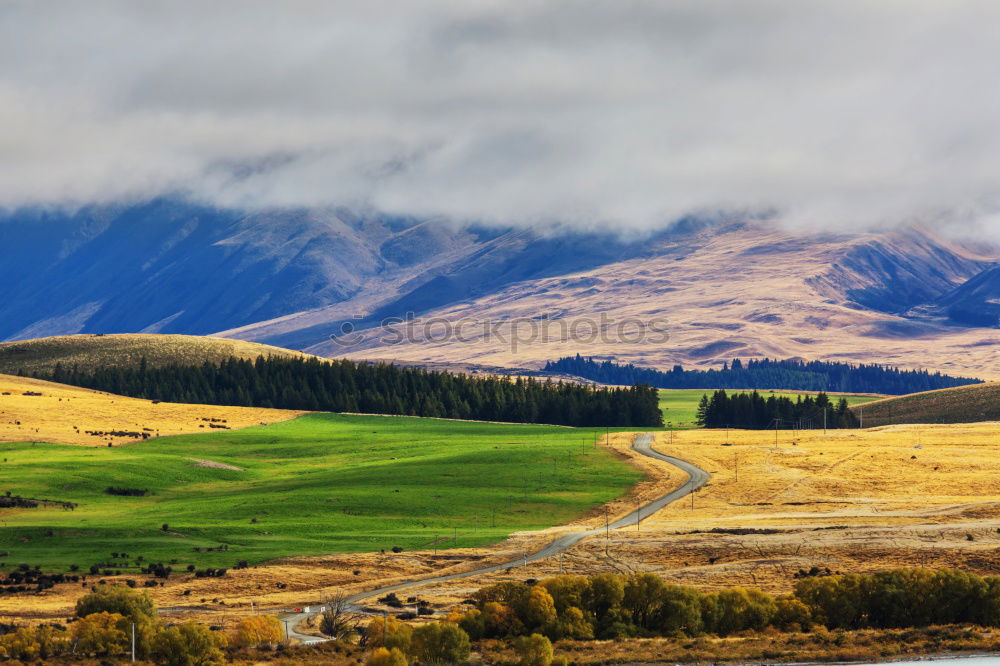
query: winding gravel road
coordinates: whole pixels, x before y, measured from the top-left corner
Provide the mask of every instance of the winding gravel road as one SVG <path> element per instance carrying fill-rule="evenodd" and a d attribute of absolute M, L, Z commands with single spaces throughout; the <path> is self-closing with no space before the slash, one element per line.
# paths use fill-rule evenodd
<path fill-rule="evenodd" d="M 560 554 L 585 538 L 603 533 L 606 528 L 602 527 L 565 534 L 538 551 L 514 560 L 470 571 L 403 582 L 356 594 L 344 600 L 353 605 L 370 598 L 415 587 L 461 579 L 501 571 Z M 610 529 L 619 529 L 635 525 L 672 503 L 698 490 L 706 484 L 710 477 L 708 473 L 689 462 L 659 453 L 652 448 L 653 433 L 641 433 L 634 438 L 631 448 L 644 455 L 674 465 L 689 475 L 689 479 L 677 489 L 643 506 L 610 524 Z M 326 640 L 294 631 L 295 626 L 310 617 L 318 614 L 318 609 L 291 614 L 281 618 L 288 628 L 288 636 L 305 644 L 317 643 Z"/>

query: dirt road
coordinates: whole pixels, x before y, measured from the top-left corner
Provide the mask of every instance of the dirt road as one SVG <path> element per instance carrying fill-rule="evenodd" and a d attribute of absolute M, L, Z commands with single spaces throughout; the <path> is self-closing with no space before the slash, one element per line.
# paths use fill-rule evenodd
<path fill-rule="evenodd" d="M 466 578 L 501 571 L 560 554 L 585 538 L 603 533 L 606 527 L 574 532 L 563 535 L 533 554 L 528 554 L 518 559 L 470 571 L 403 582 L 360 593 L 347 598 L 346 602 L 353 605 L 370 598 L 421 586 Z M 635 525 L 672 503 L 698 490 L 706 484 L 710 475 L 699 467 L 680 459 L 664 455 L 652 449 L 653 434 L 641 433 L 634 438 L 632 448 L 639 453 L 675 466 L 689 475 L 688 480 L 678 488 L 611 523 L 610 529 L 619 529 Z M 309 610 L 284 616 L 281 620 L 286 624 L 289 638 L 296 639 L 305 644 L 321 642 L 325 639 L 296 632 L 293 628 L 321 611 L 317 606 Z"/>

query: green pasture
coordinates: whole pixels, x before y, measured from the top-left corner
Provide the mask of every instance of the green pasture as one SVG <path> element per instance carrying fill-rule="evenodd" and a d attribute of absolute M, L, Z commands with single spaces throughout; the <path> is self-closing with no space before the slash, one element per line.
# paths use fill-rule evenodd
<path fill-rule="evenodd" d="M 670 423 L 674 429 L 692 429 L 698 427 L 696 423 L 696 411 L 702 396 L 706 394 L 711 395 L 715 389 L 659 389 L 659 404 L 664 413 L 664 423 Z M 849 405 L 861 404 L 881 399 L 877 396 L 865 395 L 849 395 L 831 394 L 831 398 L 834 402 L 839 401 L 840 397 L 846 397 Z M 816 395 L 815 393 L 760 390 L 759 392 L 766 397 L 770 395 L 783 396 L 794 398 L 799 395 Z M 739 389 L 733 389 L 726 392 L 744 392 Z"/>
<path fill-rule="evenodd" d="M 168 437 L 116 448 L 96 448 L 40 443 L 0 443 L 0 490 L 18 496 L 76 503 L 76 510 L 49 507 L 0 509 L 0 559 L 7 569 L 25 563 L 48 570 L 113 562 L 111 552 L 127 553 L 132 564 L 140 554 L 146 562 L 175 562 L 174 567 L 231 567 L 240 559 L 253 563 L 286 556 L 324 553 L 479 546 L 500 540 L 513 532 L 562 524 L 625 492 L 642 474 L 593 445 L 596 431 L 546 426 L 490 424 L 413 418 L 312 414 L 284 423 L 235 431 Z M 116 497 L 105 492 L 109 486 L 147 489 L 146 497 Z M 199 466 L 191 458 L 238 467 L 240 471 Z M 195 552 L 224 545 L 224 552 Z"/>

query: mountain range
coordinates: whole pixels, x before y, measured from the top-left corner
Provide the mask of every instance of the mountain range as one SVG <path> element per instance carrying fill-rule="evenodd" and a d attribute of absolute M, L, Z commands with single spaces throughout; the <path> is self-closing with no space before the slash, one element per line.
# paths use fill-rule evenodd
<path fill-rule="evenodd" d="M 873 361 L 993 378 L 1000 317 L 1000 252 L 992 246 L 957 243 L 918 228 L 873 232 L 792 232 L 765 221 L 727 218 L 687 219 L 646 236 L 566 230 L 451 226 L 446 222 L 361 214 L 343 209 L 276 209 L 247 213 L 165 198 L 133 205 L 93 206 L 72 211 L 32 209 L 12 211 L 0 217 L 0 339 L 13 340 L 60 334 L 129 332 L 211 334 L 273 344 L 324 355 L 470 367 L 540 368 L 545 361 L 578 353 L 657 367 L 675 364 L 714 365 L 733 356 Z M 510 326 L 542 321 L 555 335 L 512 344 L 508 336 L 490 336 L 479 323 L 461 340 L 418 335 L 398 345 L 379 324 L 389 317 L 409 318 L 417 330 L 426 321 L 506 322 Z M 560 334 L 573 321 L 585 325 L 603 312 L 607 330 L 622 322 L 655 322 L 668 336 L 589 341 Z M 348 346 L 330 336 L 342 332 L 346 321 L 357 331 Z"/>

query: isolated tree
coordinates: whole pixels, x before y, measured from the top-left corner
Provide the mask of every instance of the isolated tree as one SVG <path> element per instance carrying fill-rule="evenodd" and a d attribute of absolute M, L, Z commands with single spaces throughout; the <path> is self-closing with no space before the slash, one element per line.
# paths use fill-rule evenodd
<path fill-rule="evenodd" d="M 135 623 L 136 648 L 138 656 L 143 657 L 149 654 L 152 639 L 159 627 L 159 623 L 154 602 L 147 592 L 140 592 L 123 585 L 105 585 L 79 599 L 76 605 L 76 613 L 78 617 L 86 617 L 92 614 L 102 612 L 119 614 L 124 618 L 122 629 L 131 636 L 132 624 Z"/>
<path fill-rule="evenodd" d="M 529 636 L 523 636 L 518 638 L 515 642 L 514 646 L 519 659 L 520 666 L 549 666 L 552 662 L 554 654 L 552 643 L 547 637 L 536 633 Z"/>
<path fill-rule="evenodd" d="M 86 615 L 73 624 L 73 639 L 76 644 L 78 651 L 84 654 L 93 654 L 99 656 L 110 656 L 124 653 L 127 647 L 129 638 L 124 629 L 126 619 L 118 613 L 98 612 Z"/>
<path fill-rule="evenodd" d="M 408 666 L 409 661 L 405 653 L 397 648 L 387 649 L 383 647 L 379 647 L 372 652 L 366 661 L 366 666 Z"/>
<path fill-rule="evenodd" d="M 213 632 L 203 625 L 192 623 L 187 623 L 166 629 L 156 634 L 152 644 L 152 655 L 158 664 L 169 666 L 212 666 L 225 664 L 226 660 L 222 649 L 225 645 L 225 636 L 220 632 Z"/>
<path fill-rule="evenodd" d="M 137 623 L 156 619 L 156 607 L 148 593 L 135 591 L 125 586 L 117 585 L 105 585 L 79 599 L 76 605 L 76 616 L 82 617 L 99 612 L 117 613 Z"/>
<path fill-rule="evenodd" d="M 471 651 L 469 636 L 459 627 L 454 624 L 446 622 L 439 622 L 422 625 L 414 629 L 411 652 L 423 664 L 451 664 L 464 662 L 468 658 Z"/>
<path fill-rule="evenodd" d="M 361 621 L 361 615 L 350 610 L 349 605 L 346 601 L 346 596 L 341 594 L 334 597 L 326 604 L 326 610 L 321 613 L 319 628 L 323 634 L 337 640 L 351 640 L 358 632 L 358 627 Z"/>
<path fill-rule="evenodd" d="M 366 639 L 365 646 L 373 648 L 383 647 L 389 649 L 398 648 L 404 652 L 408 652 L 412 638 L 412 628 L 393 616 L 374 617 L 368 625 L 365 633 Z"/>
<path fill-rule="evenodd" d="M 277 618 L 270 616 L 252 616 L 239 622 L 235 630 L 234 644 L 240 647 L 256 647 L 280 642 L 283 637 L 283 631 L 281 623 Z"/>

